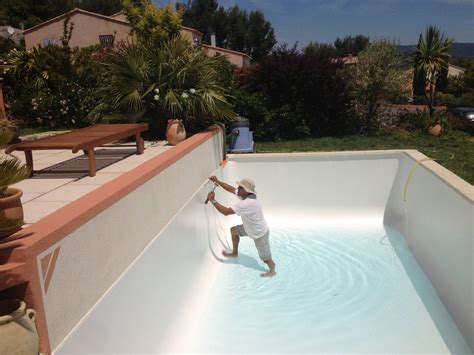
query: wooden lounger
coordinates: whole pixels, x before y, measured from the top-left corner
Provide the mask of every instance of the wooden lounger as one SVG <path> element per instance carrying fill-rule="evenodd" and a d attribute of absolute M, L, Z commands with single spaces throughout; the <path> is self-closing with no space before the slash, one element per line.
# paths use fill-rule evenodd
<path fill-rule="evenodd" d="M 89 166 L 88 170 L 89 176 L 95 176 L 96 170 L 96 165 L 94 148 L 99 147 L 119 139 L 123 139 L 134 135 L 136 140 L 137 154 L 142 154 L 144 150 L 144 141 L 140 133 L 148 130 L 148 124 L 144 123 L 140 124 L 98 124 L 85 128 L 33 141 L 20 143 L 9 146 L 5 151 L 6 154 L 16 150 L 25 152 L 26 162 L 31 171 L 31 175 L 39 172 L 33 170 L 33 163 L 32 150 L 39 150 L 72 149 L 73 154 L 81 150 L 88 156 L 89 162 Z"/>

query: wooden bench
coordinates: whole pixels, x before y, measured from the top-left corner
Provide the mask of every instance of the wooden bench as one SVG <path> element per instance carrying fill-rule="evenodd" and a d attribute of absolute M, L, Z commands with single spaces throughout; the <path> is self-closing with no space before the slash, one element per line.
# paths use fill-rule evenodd
<path fill-rule="evenodd" d="M 41 172 L 33 170 L 33 161 L 32 150 L 46 150 L 71 149 L 74 154 L 81 150 L 87 155 L 89 160 L 88 169 L 89 176 L 95 176 L 96 170 L 96 164 L 94 148 L 99 147 L 117 140 L 126 138 L 135 135 L 137 154 L 142 154 L 144 150 L 144 141 L 140 134 L 148 130 L 148 124 L 143 123 L 139 124 L 98 124 L 85 128 L 53 136 L 32 141 L 15 144 L 8 147 L 4 153 L 10 153 L 16 150 L 25 152 L 26 163 L 32 174 Z M 62 170 L 61 173 L 76 172 L 78 171 L 66 171 Z M 115 145 L 106 145 L 110 147 Z"/>

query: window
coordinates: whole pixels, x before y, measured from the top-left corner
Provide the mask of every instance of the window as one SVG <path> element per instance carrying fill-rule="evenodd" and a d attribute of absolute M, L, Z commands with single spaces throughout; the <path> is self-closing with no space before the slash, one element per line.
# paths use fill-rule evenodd
<path fill-rule="evenodd" d="M 105 46 L 113 44 L 114 40 L 114 36 L 112 35 L 99 35 L 99 39 L 101 44 Z"/>
<path fill-rule="evenodd" d="M 45 47 L 49 45 L 53 45 L 61 43 L 60 42 L 60 41 L 54 38 L 44 38 L 43 41 L 43 46 Z"/>

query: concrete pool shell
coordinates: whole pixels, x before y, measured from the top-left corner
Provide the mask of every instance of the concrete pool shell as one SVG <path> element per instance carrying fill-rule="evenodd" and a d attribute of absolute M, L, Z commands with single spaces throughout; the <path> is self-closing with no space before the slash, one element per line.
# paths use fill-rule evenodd
<path fill-rule="evenodd" d="M 40 331 L 43 351 L 55 351 L 66 338 L 120 278 L 126 277 L 125 271 L 189 200 L 197 205 L 202 197 L 203 183 L 220 165 L 222 135 L 217 129 L 191 137 L 183 143 L 23 230 L 33 234 L 22 241 L 20 246 L 2 255 L 0 286 L 4 289 L 26 281 L 24 296 L 28 304 L 39 311 L 38 327 Z M 473 197 L 472 186 L 434 162 L 424 162 L 417 168 L 408 187 L 407 204 L 403 200 L 403 193 L 409 172 L 413 165 L 425 156 L 415 151 L 383 151 L 379 152 L 357 152 L 238 156 L 229 157 L 230 163 L 246 161 L 237 172 L 244 176 L 248 167 L 256 179 L 265 206 L 284 204 L 291 206 L 295 200 L 294 191 L 287 190 L 287 181 L 280 178 L 287 170 L 292 160 L 313 162 L 317 168 L 317 174 L 302 174 L 296 170 L 291 172 L 295 178 L 294 185 L 311 184 L 312 190 L 305 193 L 308 204 L 299 206 L 327 216 L 344 215 L 356 218 L 378 215 L 384 219 L 384 223 L 405 235 L 411 250 L 471 348 L 474 342 L 473 293 L 474 274 L 473 269 Z M 182 251 L 194 256 L 193 262 L 198 266 L 210 254 L 206 244 L 196 249 Z M 166 329 L 166 314 L 173 315 L 165 309 L 159 328 Z M 195 226 L 183 221 L 183 227 L 192 230 Z M 172 278 L 163 275 L 163 282 L 171 282 Z M 176 308 L 183 296 L 176 295 Z M 257 172 L 251 165 L 265 167 Z M 271 184 L 261 184 L 271 176 Z M 274 189 L 280 192 L 276 203 Z M 202 275 L 195 275 L 197 280 L 205 280 Z M 184 284 L 182 290 L 189 292 Z M 230 164 L 222 170 L 230 169 Z"/>

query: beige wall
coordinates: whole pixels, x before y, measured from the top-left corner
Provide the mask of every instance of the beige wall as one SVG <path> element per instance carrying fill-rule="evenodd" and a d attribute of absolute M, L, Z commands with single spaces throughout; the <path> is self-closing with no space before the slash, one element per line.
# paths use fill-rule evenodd
<path fill-rule="evenodd" d="M 111 16 L 110 17 L 115 19 L 118 20 L 126 22 L 129 22 L 127 17 L 125 13 L 124 12 L 120 12 Z"/>
<path fill-rule="evenodd" d="M 84 47 L 100 43 L 99 39 L 99 35 L 111 35 L 115 34 L 115 41 L 127 41 L 131 27 L 127 24 L 123 24 L 113 21 L 109 21 L 96 17 L 79 13 L 76 13 L 71 16 L 71 21 L 74 25 L 71 39 L 69 43 L 69 47 Z M 30 32 L 25 33 L 25 45 L 27 50 L 39 45 L 45 45 L 45 40 L 51 40 L 59 42 L 63 32 L 64 17 Z"/>
<path fill-rule="evenodd" d="M 224 49 L 216 47 L 209 46 L 207 45 L 203 45 L 203 49 L 209 57 L 216 56 L 214 55 L 218 54 L 226 56 L 229 61 L 240 68 L 244 67 L 248 67 L 250 64 L 250 58 L 247 56 L 243 54 L 237 52 Z"/>
<path fill-rule="evenodd" d="M 449 64 L 448 71 L 448 76 L 455 77 L 457 77 L 463 74 L 464 74 L 464 70 L 461 68 L 450 65 Z"/>
<path fill-rule="evenodd" d="M 186 27 L 182 27 L 180 31 L 180 34 L 192 44 L 195 45 L 200 45 L 202 41 L 202 35 L 198 32 L 189 28 Z"/>

